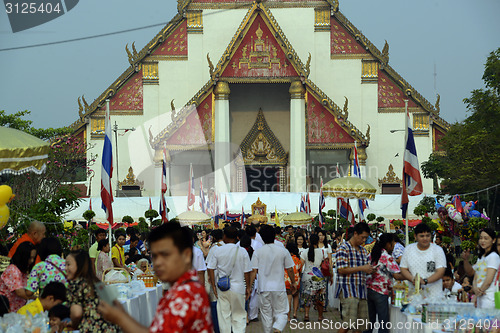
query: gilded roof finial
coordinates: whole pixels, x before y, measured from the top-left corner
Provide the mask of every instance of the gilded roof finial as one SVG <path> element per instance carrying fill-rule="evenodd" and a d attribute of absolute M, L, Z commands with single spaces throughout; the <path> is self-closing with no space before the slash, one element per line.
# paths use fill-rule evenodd
<path fill-rule="evenodd" d="M 343 109 L 343 113 L 344 113 L 346 120 L 348 116 L 348 99 L 345 95 L 345 101 Z"/>
<path fill-rule="evenodd" d="M 207 53 L 207 59 L 209 67 L 209 69 L 210 77 L 212 78 L 214 71 L 214 66 L 209 56 L 209 53 Z"/>
<path fill-rule="evenodd" d="M 310 73 L 310 69 L 311 57 L 311 53 L 309 53 L 308 59 L 305 66 L 306 75 L 308 76 Z"/>
<path fill-rule="evenodd" d="M 131 65 L 133 65 L 133 64 L 138 57 L 138 55 L 137 51 L 135 47 L 135 42 L 133 42 L 132 45 L 132 53 L 128 48 L 128 42 L 126 45 L 126 51 L 128 56 L 128 60 Z"/>
<path fill-rule="evenodd" d="M 388 63 L 389 61 L 389 45 L 387 41 L 388 40 L 385 40 L 385 44 L 382 51 L 382 56 L 384 59 L 385 63 Z"/>
<path fill-rule="evenodd" d="M 437 94 L 437 99 L 435 104 L 435 108 L 438 114 L 439 114 L 440 110 L 440 96 L 441 95 Z"/>
<path fill-rule="evenodd" d="M 176 113 L 175 107 L 174 104 L 174 99 L 172 99 L 171 102 L 171 118 L 173 123 L 175 121 Z"/>
<path fill-rule="evenodd" d="M 82 95 L 82 99 L 84 104 L 85 110 L 85 112 L 87 112 L 89 108 L 89 106 L 87 102 L 84 97 L 84 95 Z"/>
<path fill-rule="evenodd" d="M 82 106 L 80 97 L 78 97 L 79 113 L 80 118 L 82 119 L 84 118 L 84 114 L 85 114 L 83 106 Z"/>
<path fill-rule="evenodd" d="M 367 133 L 366 131 L 365 138 L 366 136 L 368 143 L 370 140 L 370 126 L 368 123 Z"/>

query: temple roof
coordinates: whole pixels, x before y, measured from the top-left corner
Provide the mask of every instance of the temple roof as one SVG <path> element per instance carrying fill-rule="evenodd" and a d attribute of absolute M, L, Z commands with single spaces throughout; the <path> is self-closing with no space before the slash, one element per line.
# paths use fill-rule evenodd
<path fill-rule="evenodd" d="M 337 116 L 342 118 L 350 133 L 356 132 L 357 140 L 368 143 L 363 134 L 347 121 L 347 115 L 313 83 L 307 78 L 309 74 L 309 63 L 303 64 L 267 7 L 319 7 L 330 6 L 332 15 L 344 26 L 345 30 L 355 38 L 381 64 L 380 69 L 416 103 L 429 113 L 434 123 L 446 130 L 450 125 L 439 116 L 439 99 L 434 106 L 420 94 L 389 65 L 388 48 L 387 43 L 382 52 L 365 37 L 339 10 L 338 0 L 264 0 L 260 1 L 236 0 L 178 0 L 178 12 L 152 40 L 138 52 L 132 46 L 133 52 L 126 48 L 130 65 L 106 90 L 89 105 L 80 106 L 79 119 L 70 126 L 76 133 L 86 124 L 85 118 L 97 111 L 102 109 L 105 104 L 105 100 L 112 97 L 130 81 L 132 77 L 141 71 L 141 65 L 145 58 L 163 53 L 158 48 L 169 38 L 178 40 L 178 37 L 173 37 L 182 24 L 186 22 L 185 13 L 188 9 L 207 8 L 239 8 L 250 7 L 249 11 L 211 75 L 211 80 L 186 104 L 199 103 L 200 95 L 206 94 L 209 87 L 215 83 L 223 73 L 241 40 L 237 40 L 250 20 L 255 20 L 254 12 L 258 8 L 261 12 L 262 17 L 267 19 L 269 28 L 274 30 L 283 42 L 283 49 L 298 75 L 305 78 L 304 83 L 322 97 L 322 103 Z M 187 50 L 187 47 L 178 47 L 176 56 L 182 57 Z M 159 137 L 164 137 L 165 133 L 160 133 Z"/>

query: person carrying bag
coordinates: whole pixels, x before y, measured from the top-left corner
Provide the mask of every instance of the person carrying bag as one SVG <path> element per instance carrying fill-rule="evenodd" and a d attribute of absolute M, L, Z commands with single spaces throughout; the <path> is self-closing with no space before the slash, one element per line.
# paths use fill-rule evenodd
<path fill-rule="evenodd" d="M 232 260 L 231 269 L 228 275 L 225 276 L 219 279 L 217 283 L 217 287 L 222 291 L 226 291 L 230 289 L 230 277 L 234 268 L 235 263 L 237 255 L 239 250 L 239 246 L 238 246 Z"/>

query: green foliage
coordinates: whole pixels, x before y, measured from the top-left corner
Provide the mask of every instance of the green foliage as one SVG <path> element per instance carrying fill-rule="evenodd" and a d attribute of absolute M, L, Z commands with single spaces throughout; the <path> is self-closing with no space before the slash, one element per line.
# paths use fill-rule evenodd
<path fill-rule="evenodd" d="M 336 215 L 336 210 L 330 209 L 329 211 L 328 209 L 327 215 L 331 217 L 335 217 Z"/>
<path fill-rule="evenodd" d="M 139 224 L 141 222 L 146 222 L 145 218 L 143 217 L 139 217 L 138 220 Z"/>
<path fill-rule="evenodd" d="M 88 221 L 92 220 L 95 216 L 96 215 L 94 211 L 90 210 L 86 210 L 82 215 L 83 218 Z"/>
<path fill-rule="evenodd" d="M 451 244 L 451 239 L 452 241 L 451 237 L 445 236 L 443 236 L 442 241 L 444 244 Z"/>
<path fill-rule="evenodd" d="M 395 220 L 391 223 L 395 226 L 397 226 L 401 228 L 404 227 L 404 222 L 401 220 Z"/>
<path fill-rule="evenodd" d="M 71 133 L 71 129 L 67 127 L 60 128 L 56 128 L 40 129 L 32 127 L 32 121 L 23 119 L 22 118 L 32 113 L 27 110 L 17 112 L 13 114 L 6 114 L 4 110 L 0 110 L 0 126 L 12 128 L 17 129 L 35 136 L 43 140 L 49 140 L 53 139 L 57 137 L 63 136 Z"/>
<path fill-rule="evenodd" d="M 149 231 L 149 226 L 145 220 L 144 221 L 140 221 L 138 224 L 138 228 L 140 233 L 147 232 Z"/>
<path fill-rule="evenodd" d="M 469 240 L 463 240 L 460 245 L 462 250 L 470 250 L 471 252 L 475 250 L 477 245 L 477 243 L 473 241 Z"/>
<path fill-rule="evenodd" d="M 415 215 L 419 216 L 423 216 L 427 213 L 428 213 L 427 207 L 423 205 L 420 205 L 416 206 L 413 212 Z"/>
<path fill-rule="evenodd" d="M 476 231 L 478 231 L 488 226 L 488 221 L 485 219 L 478 217 L 473 217 L 475 218 L 470 218 L 469 222 L 468 220 L 468 225 L 470 229 L 472 229 Z"/>
<path fill-rule="evenodd" d="M 377 222 L 381 223 L 386 219 L 382 216 L 378 216 L 376 219 Z"/>
<path fill-rule="evenodd" d="M 134 221 L 134 220 L 131 216 L 125 215 L 127 216 L 123 216 L 122 221 L 122 222 L 127 223 L 133 223 Z"/>
<path fill-rule="evenodd" d="M 457 193 L 467 193 L 483 189 L 500 183 L 500 129 L 498 125 L 500 121 L 500 47 L 496 51 L 491 52 L 486 62 L 483 78 L 486 88 L 472 91 L 470 98 L 463 99 L 470 115 L 462 122 L 453 124 L 446 134 L 438 143 L 442 151 L 431 155 L 429 161 L 422 163 L 422 171 L 426 178 L 438 177 L 443 179 L 444 192 L 452 194 Z M 484 207 L 493 222 L 500 213 L 500 196 L 494 191 L 479 193 L 479 201 L 477 210 L 481 211 Z"/>
<path fill-rule="evenodd" d="M 96 231 L 100 229 L 95 223 L 93 224 L 91 224 L 89 228 L 90 229 L 90 233 L 95 234 Z"/>
<path fill-rule="evenodd" d="M 162 220 L 160 219 L 156 219 L 152 221 L 151 224 L 152 227 L 156 227 L 161 225 L 162 224 Z"/>
<path fill-rule="evenodd" d="M 152 224 L 154 218 L 158 217 L 159 215 L 157 211 L 153 209 L 152 209 L 145 211 L 145 212 L 144 216 L 149 219 Z"/>
<path fill-rule="evenodd" d="M 371 222 L 375 220 L 376 219 L 376 215 L 372 213 L 371 213 L 367 215 L 366 218 L 369 222 Z"/>

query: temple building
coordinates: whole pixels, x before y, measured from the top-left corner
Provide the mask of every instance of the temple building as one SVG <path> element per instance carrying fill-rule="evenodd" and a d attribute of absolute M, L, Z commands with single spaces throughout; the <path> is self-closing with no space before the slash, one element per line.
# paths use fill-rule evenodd
<path fill-rule="evenodd" d="M 79 119 L 72 125 L 75 132 L 95 147 L 88 154 L 99 154 L 92 178 L 88 179 L 93 197 L 100 192 L 100 158 L 104 133 L 104 112 L 109 102 L 111 121 L 115 126 L 117 144 L 114 148 L 116 195 L 159 196 L 163 151 L 167 160 L 167 177 L 170 196 L 186 196 L 189 171 L 192 164 L 197 194 L 202 179 L 204 189 L 214 188 L 219 192 L 318 192 L 320 183 L 336 177 L 348 175 L 353 162 L 353 146 L 357 148 L 362 177 L 377 188 L 377 194 L 400 194 L 405 121 L 405 99 L 407 102 L 420 164 L 438 149 L 438 142 L 450 125 L 439 116 L 439 97 L 434 104 L 423 97 L 389 65 L 389 48 L 387 41 L 381 50 L 371 43 L 341 12 L 338 0 L 178 0 L 178 14 L 139 52 L 134 44 L 125 47 L 130 65 L 92 104 L 79 99 Z M 423 179 L 425 193 L 433 194 L 433 180 Z"/>

